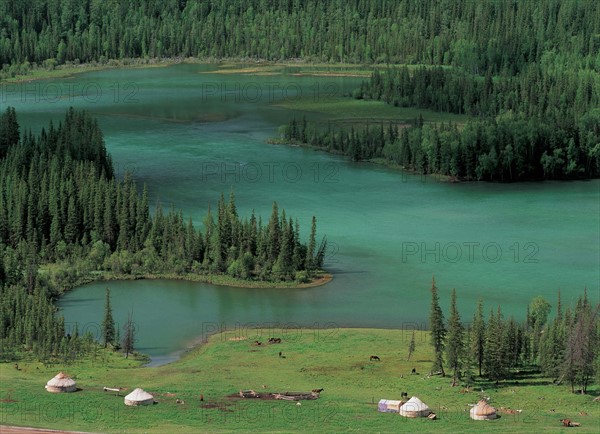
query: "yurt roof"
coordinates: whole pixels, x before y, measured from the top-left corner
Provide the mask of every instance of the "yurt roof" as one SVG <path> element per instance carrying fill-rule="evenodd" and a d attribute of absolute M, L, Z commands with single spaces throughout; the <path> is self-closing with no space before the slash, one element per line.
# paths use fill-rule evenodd
<path fill-rule="evenodd" d="M 496 413 L 496 409 L 488 404 L 486 400 L 480 400 L 478 403 L 474 408 L 474 412 L 476 415 L 483 416 L 487 416 L 492 415 Z"/>
<path fill-rule="evenodd" d="M 147 392 L 146 392 L 140 388 L 137 388 L 134 390 L 124 398 L 127 400 L 134 401 L 145 401 L 151 399 L 153 399 L 153 396 Z"/>
<path fill-rule="evenodd" d="M 76 382 L 68 376 L 62 372 L 61 372 L 47 382 L 47 385 L 53 387 L 70 387 L 75 386 Z"/>
<path fill-rule="evenodd" d="M 417 397 L 413 396 L 405 403 L 400 407 L 400 410 L 409 411 L 424 411 L 429 410 L 429 407 L 424 403 Z"/>

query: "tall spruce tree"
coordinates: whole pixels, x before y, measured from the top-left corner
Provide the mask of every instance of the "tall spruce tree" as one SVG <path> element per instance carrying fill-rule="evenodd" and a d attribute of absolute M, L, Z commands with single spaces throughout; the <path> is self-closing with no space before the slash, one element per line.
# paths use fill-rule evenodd
<path fill-rule="evenodd" d="M 435 277 L 432 278 L 431 297 L 431 307 L 429 321 L 431 333 L 431 341 L 434 351 L 434 362 L 431 370 L 434 372 L 440 371 L 442 376 L 445 376 L 444 365 L 444 345 L 446 334 L 446 329 L 444 325 L 444 318 L 443 313 L 439 305 L 439 301 L 438 290 L 435 281 Z"/>
<path fill-rule="evenodd" d="M 508 362 L 506 358 L 507 350 L 507 345 L 505 337 L 505 325 L 501 311 L 500 306 L 498 306 L 497 313 L 491 310 L 486 331 L 486 337 L 484 355 L 484 365 L 486 374 L 489 379 L 494 381 L 498 381 L 506 377 Z"/>
<path fill-rule="evenodd" d="M 460 370 L 462 365 L 464 345 L 464 328 L 461 321 L 456 302 L 456 290 L 453 288 L 451 299 L 450 314 L 448 322 L 446 341 L 446 355 L 448 366 L 453 370 L 453 379 L 452 386 L 455 386 L 460 376 Z"/>
<path fill-rule="evenodd" d="M 14 107 L 7 107 L 6 111 L 0 115 L 0 159 L 4 157 L 7 153 L 9 148 L 17 143 L 20 137 L 19 126 Z"/>
<path fill-rule="evenodd" d="M 474 357 L 478 370 L 478 375 L 481 376 L 484 359 L 485 337 L 485 323 L 483 309 L 483 301 L 479 298 L 476 312 L 475 312 L 471 329 L 470 350 Z"/>
<path fill-rule="evenodd" d="M 415 338 L 415 331 L 413 330 L 410 342 L 409 343 L 408 350 L 408 354 L 407 361 L 409 361 L 411 357 L 414 352 L 416 347 Z"/>
<path fill-rule="evenodd" d="M 541 296 L 534 297 L 529 305 L 527 321 L 530 332 L 531 348 L 531 353 L 532 361 L 537 362 L 538 360 L 540 349 L 540 337 L 541 339 L 543 329 L 547 321 L 548 315 L 551 309 L 550 303 Z"/>
<path fill-rule="evenodd" d="M 124 327 L 124 334 L 122 344 L 122 348 L 126 355 L 125 354 L 126 359 L 134 350 L 135 342 L 135 325 L 133 319 L 133 312 L 129 310 L 127 320 Z"/>
<path fill-rule="evenodd" d="M 562 369 L 562 365 L 565 359 L 565 326 L 562 308 L 561 296 L 559 289 L 557 299 L 556 316 L 552 322 L 548 323 L 545 329 L 540 342 L 540 367 L 543 373 L 548 376 L 553 378 L 553 382 L 558 383 L 561 381 Z"/>
<path fill-rule="evenodd" d="M 580 393 L 585 394 L 594 376 L 595 362 L 598 351 L 598 313 L 600 309 L 600 303 L 594 310 L 589 303 L 586 290 L 583 297 L 579 299 L 575 310 L 574 317 L 569 329 L 566 345 L 566 355 L 563 370 L 565 377 L 571 386 L 571 389 L 574 393 L 576 384 L 579 388 Z"/>
<path fill-rule="evenodd" d="M 312 217 L 311 230 L 307 249 L 307 253 L 305 261 L 307 271 L 312 272 L 315 270 L 316 266 L 315 256 L 316 244 L 316 220 L 315 216 Z"/>
<path fill-rule="evenodd" d="M 105 349 L 109 344 L 114 346 L 115 340 L 115 325 L 113 317 L 112 312 L 110 297 L 110 289 L 106 288 L 105 296 L 104 315 L 102 326 L 102 332 L 103 342 Z"/>

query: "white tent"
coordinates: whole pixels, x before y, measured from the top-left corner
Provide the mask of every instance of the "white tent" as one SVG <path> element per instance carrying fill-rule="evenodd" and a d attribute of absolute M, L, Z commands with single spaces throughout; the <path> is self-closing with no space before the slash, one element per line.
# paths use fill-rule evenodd
<path fill-rule="evenodd" d="M 140 388 L 137 388 L 129 394 L 124 398 L 125 405 L 133 406 L 144 405 L 150 405 L 154 403 L 154 399 L 152 395 L 146 392 Z"/>
<path fill-rule="evenodd" d="M 496 409 L 488 404 L 486 400 L 480 400 L 477 405 L 471 408 L 470 413 L 470 417 L 475 420 L 491 420 L 497 418 Z"/>
<path fill-rule="evenodd" d="M 62 372 L 61 372 L 47 382 L 45 387 L 48 392 L 58 393 L 65 392 L 73 392 L 77 390 L 76 383 L 75 381 Z"/>
<path fill-rule="evenodd" d="M 378 411 L 381 412 L 391 412 L 398 413 L 400 408 L 403 403 L 403 401 L 395 400 L 391 400 L 381 399 L 378 404 Z"/>
<path fill-rule="evenodd" d="M 400 407 L 399 411 L 400 415 L 407 417 L 427 417 L 431 412 L 428 406 L 421 401 L 418 397 L 412 397 L 405 403 Z"/>

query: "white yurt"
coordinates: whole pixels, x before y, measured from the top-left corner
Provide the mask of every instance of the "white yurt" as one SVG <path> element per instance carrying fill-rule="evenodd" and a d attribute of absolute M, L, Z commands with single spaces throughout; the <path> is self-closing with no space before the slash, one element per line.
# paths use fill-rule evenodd
<path fill-rule="evenodd" d="M 61 372 L 47 382 L 45 387 L 48 392 L 57 393 L 69 392 L 73 392 L 77 390 L 76 382 L 68 376 L 62 372 Z"/>
<path fill-rule="evenodd" d="M 136 388 L 136 389 L 126 396 L 125 395 L 124 401 L 125 405 L 131 406 L 146 405 L 152 405 L 154 402 L 154 397 L 140 388 Z"/>
<path fill-rule="evenodd" d="M 381 412 L 389 412 L 398 413 L 400 408 L 404 401 L 394 400 L 381 399 L 378 404 L 378 411 Z"/>
<path fill-rule="evenodd" d="M 405 403 L 400 407 L 399 411 L 400 415 L 407 417 L 427 417 L 431 412 L 428 406 L 424 403 L 417 397 L 413 396 Z"/>
<path fill-rule="evenodd" d="M 475 420 L 491 420 L 497 418 L 496 409 L 488 404 L 486 400 L 480 400 L 475 406 L 471 408 L 470 413 L 470 417 Z"/>

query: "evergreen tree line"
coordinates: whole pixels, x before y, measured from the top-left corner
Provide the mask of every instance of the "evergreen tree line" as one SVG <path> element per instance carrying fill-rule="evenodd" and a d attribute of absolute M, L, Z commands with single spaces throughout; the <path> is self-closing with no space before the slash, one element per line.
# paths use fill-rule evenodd
<path fill-rule="evenodd" d="M 499 308 L 490 310 L 489 316 L 485 319 L 483 301 L 479 301 L 470 325 L 463 322 L 457 308 L 456 291 L 452 291 L 449 317 L 447 322 L 439 305 L 438 290 L 434 279 L 431 290 L 432 295 L 430 317 L 431 344 L 435 354 L 432 372 L 445 375 L 444 367 L 451 369 L 454 385 L 462 380 L 468 385 L 472 385 L 476 375 L 497 382 L 514 377 L 517 371 L 524 368 L 539 370 L 545 376 L 551 378 L 554 384 L 568 383 L 573 391 L 587 392 L 589 384 L 600 383 L 600 320 L 599 315 L 600 305 L 593 307 L 587 297 L 587 290 L 574 307 L 563 308 L 559 290 L 556 313 L 553 319 L 549 318 L 551 304 L 541 297 L 534 298 L 528 306 L 526 320 L 520 323 L 512 317 L 506 319 Z"/>
<path fill-rule="evenodd" d="M 454 124 L 424 124 L 422 117 L 413 121 L 411 125 L 398 125 L 392 122 L 374 122 L 348 127 L 333 123 L 323 124 L 293 119 L 283 126 L 281 134 L 285 142 L 306 144 L 326 151 L 350 156 L 354 161 L 369 160 L 381 160 L 398 165 L 408 170 L 424 174 L 437 174 L 460 180 L 515 181 L 525 180 L 593 178 L 600 176 L 600 111 L 596 109 L 580 119 L 579 123 L 571 128 L 565 129 L 544 119 L 508 112 L 493 118 L 474 119 L 461 126 Z"/>
<path fill-rule="evenodd" d="M 426 154 L 432 143 L 445 155 L 444 147 L 453 147 L 457 150 L 456 139 L 468 144 L 468 136 L 477 130 L 476 147 L 479 154 L 468 157 L 476 159 L 474 172 L 465 167 L 466 173 L 457 176 L 469 178 L 511 180 L 528 179 L 567 179 L 597 177 L 599 173 L 600 138 L 600 77 L 596 71 L 557 67 L 547 63 L 528 65 L 519 75 L 492 77 L 489 72 L 484 78 L 461 71 L 438 68 L 419 68 L 409 72 L 409 68 L 390 69 L 383 74 L 375 70 L 369 82 L 364 82 L 354 95 L 358 98 L 378 99 L 397 106 L 414 107 L 474 116 L 481 118 L 468 120 L 461 134 L 457 131 L 441 139 L 455 142 L 436 145 L 437 136 L 422 144 L 422 151 Z M 397 149 L 407 145 L 403 142 L 378 156 L 421 172 L 456 176 L 457 170 L 448 169 L 448 165 L 434 155 L 428 155 L 427 164 L 420 159 L 416 148 L 410 155 Z"/>
<path fill-rule="evenodd" d="M 549 119 L 565 128 L 571 128 L 586 114 L 600 106 L 600 75 L 593 69 L 575 69 L 566 65 L 555 65 L 550 57 L 539 63 L 527 64 L 518 75 L 492 75 L 489 70 L 485 76 L 476 75 L 457 68 L 427 67 L 410 68 L 406 66 L 389 68 L 383 71 L 377 70 L 373 72 L 369 81 L 364 81 L 354 93 L 355 98 L 381 100 L 399 107 L 413 107 L 449 113 L 463 114 L 482 117 L 494 117 L 507 112 L 519 113 L 527 116 Z"/>
<path fill-rule="evenodd" d="M 172 209 L 164 213 L 159 203 L 154 215 L 150 215 L 146 189 L 140 194 L 134 180 L 128 174 L 120 181 L 115 179 L 110 157 L 106 151 L 101 130 L 89 114 L 70 109 L 61 123 L 55 127 L 52 123 L 37 136 L 27 132 L 20 137 L 14 109 L 9 107 L 0 117 L 0 137 L 11 139 L 0 162 L 0 320 L 0 347 L 13 349 L 20 346 L 43 356 L 60 352 L 64 334 L 62 319 L 54 317 L 55 309 L 51 301 L 64 290 L 100 271 L 122 274 L 227 274 L 236 278 L 275 281 L 291 280 L 306 281 L 322 267 L 327 243 L 316 239 L 316 220 L 314 216 L 308 243 L 301 242 L 299 224 L 274 203 L 271 216 L 266 225 L 260 217 L 241 218 L 237 212 L 233 192 L 227 202 L 221 194 L 216 217 L 210 210 L 204 220 L 204 230 L 195 228 L 190 219 L 186 221 L 181 211 Z"/>
<path fill-rule="evenodd" d="M 538 62 L 548 54 L 557 54 L 562 64 L 600 66 L 600 9 L 597 2 L 584 0 L 576 1 L 546 0 L 535 2 L 524 0 L 481 1 L 459 0 L 426 1 L 418 0 L 306 0 L 143 0 L 15 0 L 0 2 L 0 64 L 4 76 L 25 73 L 35 64 L 51 68 L 58 64 L 98 61 L 105 62 L 109 59 L 191 56 L 203 58 L 242 58 L 276 60 L 299 58 L 317 61 L 359 63 L 402 63 L 458 66 L 469 72 L 514 74 L 530 63 Z"/>

